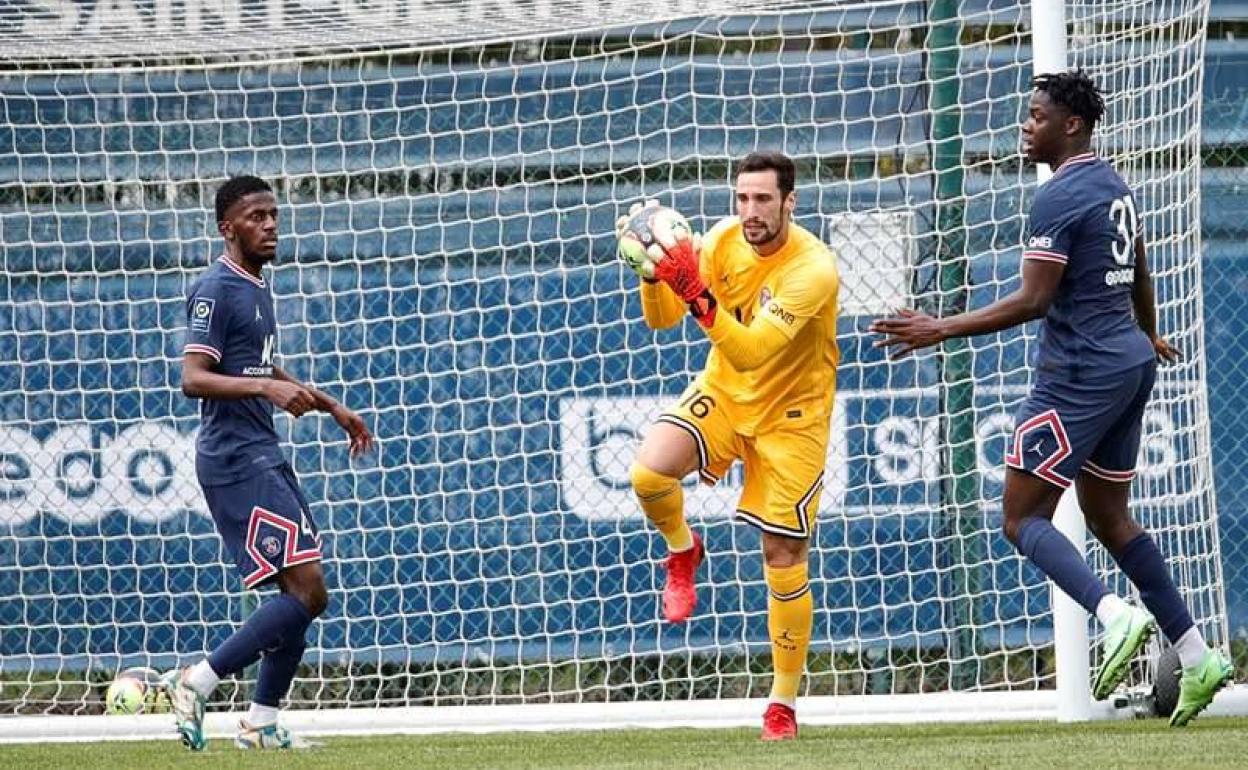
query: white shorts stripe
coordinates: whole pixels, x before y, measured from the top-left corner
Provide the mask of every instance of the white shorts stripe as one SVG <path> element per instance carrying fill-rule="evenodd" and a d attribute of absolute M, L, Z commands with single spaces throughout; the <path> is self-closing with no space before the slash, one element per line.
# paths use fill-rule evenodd
<path fill-rule="evenodd" d="M 1105 469 L 1087 460 L 1083 466 L 1083 470 L 1094 476 L 1110 481 L 1119 482 L 1128 482 L 1132 481 L 1136 474 L 1134 469 L 1126 471 L 1116 471 Z"/>

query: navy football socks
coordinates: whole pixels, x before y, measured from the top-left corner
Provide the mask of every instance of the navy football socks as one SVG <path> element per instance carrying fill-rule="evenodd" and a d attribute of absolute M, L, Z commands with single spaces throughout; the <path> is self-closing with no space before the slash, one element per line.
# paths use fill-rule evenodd
<path fill-rule="evenodd" d="M 1171 577 L 1164 558 L 1149 534 L 1145 532 L 1134 538 L 1119 551 L 1111 554 L 1123 572 L 1139 590 L 1142 601 L 1157 621 L 1159 626 L 1169 641 L 1175 642 L 1195 624 Z"/>
<path fill-rule="evenodd" d="M 262 705 L 277 708 L 289 689 L 306 647 L 305 637 L 301 635 L 286 642 L 279 648 L 265 652 L 261 662 L 252 702 Z"/>
<path fill-rule="evenodd" d="M 301 656 L 306 632 L 313 619 L 301 602 L 286 594 L 281 594 L 261 604 L 238 630 L 212 652 L 208 659 L 209 664 L 218 676 L 224 677 L 242 670 L 256 661 L 262 653 L 297 647 Z"/>
<path fill-rule="evenodd" d="M 1090 614 L 1094 614 L 1098 603 L 1108 592 L 1073 544 L 1046 519 L 1039 517 L 1027 517 L 1021 523 L 1018 529 L 1017 549 L 1042 571 L 1068 595 L 1086 609 Z"/>

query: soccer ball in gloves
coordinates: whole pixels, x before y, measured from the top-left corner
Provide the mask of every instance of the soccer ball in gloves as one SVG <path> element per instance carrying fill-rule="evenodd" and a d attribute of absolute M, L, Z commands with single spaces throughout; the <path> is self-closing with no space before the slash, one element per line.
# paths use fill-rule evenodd
<path fill-rule="evenodd" d="M 694 236 L 687 219 L 673 209 L 650 201 L 647 205 L 634 207 L 623 224 L 619 235 L 618 246 L 618 255 L 635 272 L 643 278 L 655 279 L 654 267 L 680 240 L 692 240 Z"/>

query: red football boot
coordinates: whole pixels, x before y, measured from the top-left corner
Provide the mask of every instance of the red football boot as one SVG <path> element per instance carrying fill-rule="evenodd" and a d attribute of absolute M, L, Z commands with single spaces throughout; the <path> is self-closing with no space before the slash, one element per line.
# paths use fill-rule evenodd
<path fill-rule="evenodd" d="M 663 615 L 671 623 L 680 623 L 688 619 L 694 611 L 697 602 L 695 580 L 695 573 L 704 557 L 704 548 L 699 535 L 692 533 L 693 546 L 688 550 L 670 554 L 666 562 L 667 576 L 662 598 Z"/>
<path fill-rule="evenodd" d="M 798 732 L 795 710 L 789 706 L 772 701 L 768 706 L 763 716 L 763 728 L 760 738 L 764 741 L 779 741 L 796 739 Z"/>

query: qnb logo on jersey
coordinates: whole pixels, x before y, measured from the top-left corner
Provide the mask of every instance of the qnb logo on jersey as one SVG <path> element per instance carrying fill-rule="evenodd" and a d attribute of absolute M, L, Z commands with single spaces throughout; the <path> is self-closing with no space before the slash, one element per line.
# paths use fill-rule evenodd
<path fill-rule="evenodd" d="M 1134 277 L 1134 267 L 1126 268 L 1107 271 L 1105 274 L 1105 282 L 1107 286 L 1113 286 L 1133 283 Z"/>
<path fill-rule="evenodd" d="M 275 344 L 275 335 L 269 334 L 265 338 L 262 350 L 260 366 L 250 366 L 242 368 L 242 374 L 246 376 L 271 377 L 273 373 L 273 369 L 272 362 Z"/>
<path fill-rule="evenodd" d="M 1031 249 L 1048 249 L 1052 248 L 1052 238 L 1048 236 L 1032 236 L 1028 242 L 1027 247 Z"/>
<path fill-rule="evenodd" d="M 772 301 L 767 309 L 769 313 L 783 321 L 787 325 L 791 326 L 795 323 L 796 317 L 794 313 L 786 310 L 777 302 Z"/>

